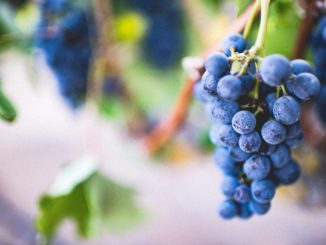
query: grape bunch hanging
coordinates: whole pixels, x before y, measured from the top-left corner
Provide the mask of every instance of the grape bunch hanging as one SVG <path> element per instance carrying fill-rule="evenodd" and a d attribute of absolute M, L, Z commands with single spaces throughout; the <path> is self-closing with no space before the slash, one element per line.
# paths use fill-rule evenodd
<path fill-rule="evenodd" d="M 262 58 L 248 50 L 246 40 L 240 35 L 233 35 L 225 39 L 223 47 L 223 53 L 212 54 L 205 62 L 205 72 L 195 87 L 197 97 L 207 105 L 207 113 L 214 123 L 210 131 L 210 137 L 212 142 L 217 145 L 213 158 L 215 163 L 222 171 L 224 175 L 221 186 L 222 191 L 226 199 L 220 206 L 218 211 L 221 217 L 228 219 L 238 216 L 243 219 L 250 218 L 253 214 L 262 215 L 268 212 L 277 187 L 281 185 L 291 185 L 300 177 L 300 165 L 291 157 L 291 149 L 298 147 L 303 139 L 303 133 L 300 125 L 301 103 L 306 101 L 317 95 L 320 89 L 319 79 L 314 75 L 312 67 L 304 60 L 299 59 L 290 61 L 280 54 L 273 54 Z"/>

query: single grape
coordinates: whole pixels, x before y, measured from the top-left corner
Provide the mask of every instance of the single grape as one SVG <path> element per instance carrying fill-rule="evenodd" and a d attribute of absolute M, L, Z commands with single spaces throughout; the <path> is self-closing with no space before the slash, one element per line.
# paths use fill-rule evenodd
<path fill-rule="evenodd" d="M 216 97 L 210 95 L 205 92 L 204 91 L 203 86 L 201 82 L 197 82 L 194 84 L 193 91 L 193 97 L 197 99 L 199 102 L 206 103 L 212 102 L 217 99 L 216 98 Z"/>
<path fill-rule="evenodd" d="M 205 63 L 205 67 L 206 71 L 213 75 L 217 77 L 220 77 L 226 74 L 228 71 L 230 67 L 229 61 L 228 60 L 226 56 L 222 53 L 217 53 L 213 55 L 212 55 L 207 59 Z"/>
<path fill-rule="evenodd" d="M 232 121 L 232 126 L 235 131 L 240 134 L 248 134 L 252 132 L 255 129 L 256 125 L 256 119 L 254 114 L 248 111 L 243 110 L 238 112 L 233 116 Z"/>
<path fill-rule="evenodd" d="M 222 203 L 221 204 L 218 211 L 219 215 L 226 220 L 231 219 L 237 215 L 238 211 L 237 205 L 234 201 L 230 200 L 227 200 Z"/>
<path fill-rule="evenodd" d="M 239 139 L 239 135 L 234 131 L 231 125 L 221 125 L 218 130 L 217 133 L 218 142 L 222 145 L 226 147 L 236 147 L 238 144 Z"/>
<path fill-rule="evenodd" d="M 213 155 L 213 160 L 218 167 L 225 173 L 229 174 L 233 174 L 235 172 L 237 167 L 236 164 L 232 158 L 230 154 L 229 150 L 223 147 L 218 147 L 215 151 Z"/>
<path fill-rule="evenodd" d="M 308 62 L 302 59 L 295 59 L 290 62 L 292 67 L 292 72 L 294 75 L 298 75 L 302 73 L 313 73 L 313 72 L 312 68 Z"/>
<path fill-rule="evenodd" d="M 239 109 L 239 105 L 235 102 L 228 102 L 221 100 L 216 100 L 213 104 L 212 102 L 211 111 L 211 117 L 213 121 L 218 122 L 224 124 L 230 124 L 232 120 L 233 117 Z"/>
<path fill-rule="evenodd" d="M 254 77 L 248 74 L 244 74 L 246 75 L 243 75 L 239 78 L 241 81 L 242 82 L 241 95 L 245 95 L 249 94 L 249 93 L 252 89 L 254 85 Z"/>
<path fill-rule="evenodd" d="M 286 90 L 289 94 L 294 95 L 294 90 L 293 92 L 294 88 L 294 78 L 290 78 L 292 79 L 289 79 L 285 82 Z"/>
<path fill-rule="evenodd" d="M 296 148 L 301 145 L 303 139 L 303 135 L 304 136 L 302 131 L 300 122 L 298 122 L 294 124 L 287 127 L 287 135 L 285 141 L 285 142 L 289 147 L 293 149 Z"/>
<path fill-rule="evenodd" d="M 246 47 L 246 42 L 242 35 L 236 34 L 229 36 L 224 39 L 222 45 L 222 49 L 226 56 L 231 56 L 231 53 L 230 49 L 233 48 L 234 48 L 236 52 L 242 52 L 244 51 Z"/>
<path fill-rule="evenodd" d="M 250 208 L 252 211 L 254 213 L 258 215 L 263 215 L 267 213 L 270 209 L 271 205 L 268 201 L 268 203 L 264 203 L 264 204 L 256 202 L 257 201 L 252 200 L 249 204 Z"/>
<path fill-rule="evenodd" d="M 271 113 L 269 114 L 273 114 L 273 108 L 275 103 L 277 99 L 276 97 L 276 93 L 271 93 L 267 95 L 265 100 L 267 104 L 269 112 Z"/>
<path fill-rule="evenodd" d="M 250 218 L 253 214 L 253 212 L 250 207 L 250 204 L 248 203 L 242 203 L 244 204 L 240 204 L 239 211 L 239 217 L 242 219 L 246 219 Z"/>
<path fill-rule="evenodd" d="M 267 85 L 274 87 L 282 85 L 290 76 L 291 74 L 291 66 L 289 60 L 283 56 L 278 54 L 273 54 L 263 58 L 262 63 L 260 69 L 260 73 L 263 80 Z"/>
<path fill-rule="evenodd" d="M 220 79 L 217 85 L 217 93 L 219 97 L 227 101 L 234 101 L 239 97 L 241 93 L 242 85 L 241 80 L 235 76 L 231 75 L 226 75 Z"/>
<path fill-rule="evenodd" d="M 237 202 L 242 203 L 246 203 L 250 201 L 251 197 L 250 189 L 246 184 L 242 184 L 237 187 L 235 192 L 234 194 L 234 198 Z"/>
<path fill-rule="evenodd" d="M 309 73 L 302 73 L 297 76 L 297 77 L 293 79 L 289 86 L 290 86 L 293 94 L 297 97 L 302 100 L 308 100 L 318 94 L 320 89 L 320 82 L 318 78 L 314 75 Z"/>
<path fill-rule="evenodd" d="M 252 153 L 258 151 L 260 147 L 262 142 L 259 134 L 257 131 L 253 131 L 252 133 L 245 135 L 241 135 L 239 139 L 239 145 L 240 149 L 247 153 Z"/>
<path fill-rule="evenodd" d="M 289 96 L 283 96 L 276 100 L 276 101 L 274 105 L 273 112 L 273 114 L 276 120 L 281 123 L 285 125 L 290 125 L 295 123 L 298 122 L 301 114 L 301 107 L 300 105 L 293 97 Z"/>
<path fill-rule="evenodd" d="M 250 154 L 247 153 L 242 150 L 237 146 L 238 147 L 232 147 L 230 150 L 231 157 L 237 162 L 242 162 L 248 159 L 250 155 Z"/>
<path fill-rule="evenodd" d="M 222 181 L 221 188 L 224 195 L 231 197 L 235 194 L 236 190 L 236 189 L 240 184 L 237 177 L 233 176 L 231 176 L 225 175 Z"/>
<path fill-rule="evenodd" d="M 270 156 L 271 161 L 274 167 L 277 168 L 281 168 L 285 166 L 291 159 L 291 153 L 289 147 L 284 144 L 280 144 L 282 145 L 278 145 L 276 149 Z"/>
<path fill-rule="evenodd" d="M 270 160 L 266 157 L 255 154 L 245 161 L 243 168 L 244 172 L 247 176 L 249 178 L 255 180 L 259 180 L 263 179 L 268 176 L 269 173 L 271 169 L 271 165 Z"/>
<path fill-rule="evenodd" d="M 256 180 L 252 182 L 251 187 L 252 196 L 253 198 L 256 202 L 264 204 L 268 203 L 272 200 L 275 195 L 276 189 L 275 185 L 271 180 L 267 179 L 262 179 L 264 180 Z"/>
<path fill-rule="evenodd" d="M 301 172 L 300 167 L 296 161 L 292 159 L 283 167 L 282 168 L 274 169 L 274 175 L 280 184 L 286 185 L 290 185 L 297 181 L 300 176 Z"/>
<path fill-rule="evenodd" d="M 279 123 L 275 120 L 270 120 L 264 123 L 261 131 L 262 137 L 267 144 L 275 145 L 279 144 L 285 140 L 286 136 L 286 129 Z"/>
<path fill-rule="evenodd" d="M 201 81 L 202 86 L 205 93 L 209 95 L 215 96 L 217 94 L 216 91 L 217 84 L 219 80 L 219 77 L 214 76 L 216 75 L 210 74 L 210 73 L 206 71 L 203 75 Z"/>

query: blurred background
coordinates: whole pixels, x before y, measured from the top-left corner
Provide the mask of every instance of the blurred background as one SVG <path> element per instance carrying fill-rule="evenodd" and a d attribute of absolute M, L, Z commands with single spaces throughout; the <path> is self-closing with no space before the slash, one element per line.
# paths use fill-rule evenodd
<path fill-rule="evenodd" d="M 217 216 L 217 205 L 223 198 L 219 190 L 221 174 L 213 164 L 211 157 L 214 146 L 210 143 L 208 135 L 209 120 L 205 119 L 205 107 L 192 99 L 192 88 L 197 70 L 202 66 L 202 55 L 216 45 L 245 13 L 251 1 L 197 0 L 72 0 L 0 0 L 0 78 L 1 82 L 0 115 L 4 120 L 0 122 L 0 150 L 2 166 L 0 170 L 0 245 L 56 244 L 262 244 L 325 244 L 326 204 L 326 168 L 324 154 L 325 132 L 323 124 L 308 104 L 303 121 L 307 137 L 302 147 L 294 153 L 304 170 L 301 180 L 293 186 L 280 189 L 268 215 L 247 220 L 224 221 Z M 290 57 L 305 13 L 296 0 L 274 0 L 272 6 L 266 45 L 266 54 L 277 52 Z M 177 107 L 182 111 L 178 120 L 168 120 Z M 308 47 L 304 57 L 312 59 Z M 255 22 L 251 35 L 258 31 Z"/>

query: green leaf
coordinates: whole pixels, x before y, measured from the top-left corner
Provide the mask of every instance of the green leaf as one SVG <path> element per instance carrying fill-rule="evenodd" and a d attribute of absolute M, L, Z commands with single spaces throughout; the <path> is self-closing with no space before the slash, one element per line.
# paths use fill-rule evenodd
<path fill-rule="evenodd" d="M 36 222 L 36 227 L 43 237 L 43 244 L 50 242 L 59 226 L 63 221 L 68 219 L 73 221 L 76 225 L 76 229 L 81 237 L 88 238 L 101 234 L 105 231 L 118 232 L 122 232 L 134 226 L 144 219 L 145 215 L 144 211 L 138 207 L 135 201 L 135 192 L 131 189 L 116 183 L 99 173 L 99 171 L 94 169 L 94 161 L 91 159 L 89 164 L 86 164 L 87 157 L 81 160 L 80 170 L 76 168 L 78 161 L 73 163 L 72 166 L 66 166 L 56 179 L 49 192 L 41 196 L 39 200 L 39 213 Z M 70 173 L 72 181 L 67 181 Z M 65 184 L 56 183 L 56 181 L 63 181 Z"/>
<path fill-rule="evenodd" d="M 16 109 L 15 108 L 9 100 L 5 95 L 1 89 L 0 90 L 0 117 L 4 120 L 10 122 L 14 121 L 17 115 Z"/>
<path fill-rule="evenodd" d="M 253 1 L 254 0 L 237 0 L 238 11 L 237 12 L 237 16 L 241 15 Z"/>

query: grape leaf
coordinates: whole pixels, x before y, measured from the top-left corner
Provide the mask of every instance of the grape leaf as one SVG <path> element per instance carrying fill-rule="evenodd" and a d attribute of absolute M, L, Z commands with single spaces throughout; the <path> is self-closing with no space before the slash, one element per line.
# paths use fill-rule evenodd
<path fill-rule="evenodd" d="M 82 158 L 79 170 L 76 168 L 78 161 L 66 166 L 56 179 L 49 191 L 40 197 L 39 202 L 39 213 L 36 222 L 36 227 L 43 237 L 43 244 L 50 242 L 59 226 L 65 220 L 72 220 L 75 224 L 79 235 L 84 238 L 89 238 L 99 235 L 107 230 L 113 232 L 120 232 L 125 231 L 142 221 L 145 216 L 143 210 L 139 208 L 135 201 L 135 194 L 134 190 L 116 183 L 103 175 L 95 168 L 94 162 L 86 163 L 87 158 Z M 58 184 L 57 181 L 63 181 L 65 184 Z M 73 181 L 67 181 L 69 178 L 69 173 Z"/>
<path fill-rule="evenodd" d="M 237 16 L 241 15 L 246 9 L 253 1 L 251 0 L 237 0 L 237 4 L 238 8 L 237 12 Z"/>
<path fill-rule="evenodd" d="M 14 121 L 17 115 L 16 109 L 15 108 L 6 96 L 0 88 L 0 117 L 4 120 L 8 122 L 10 122 Z"/>

